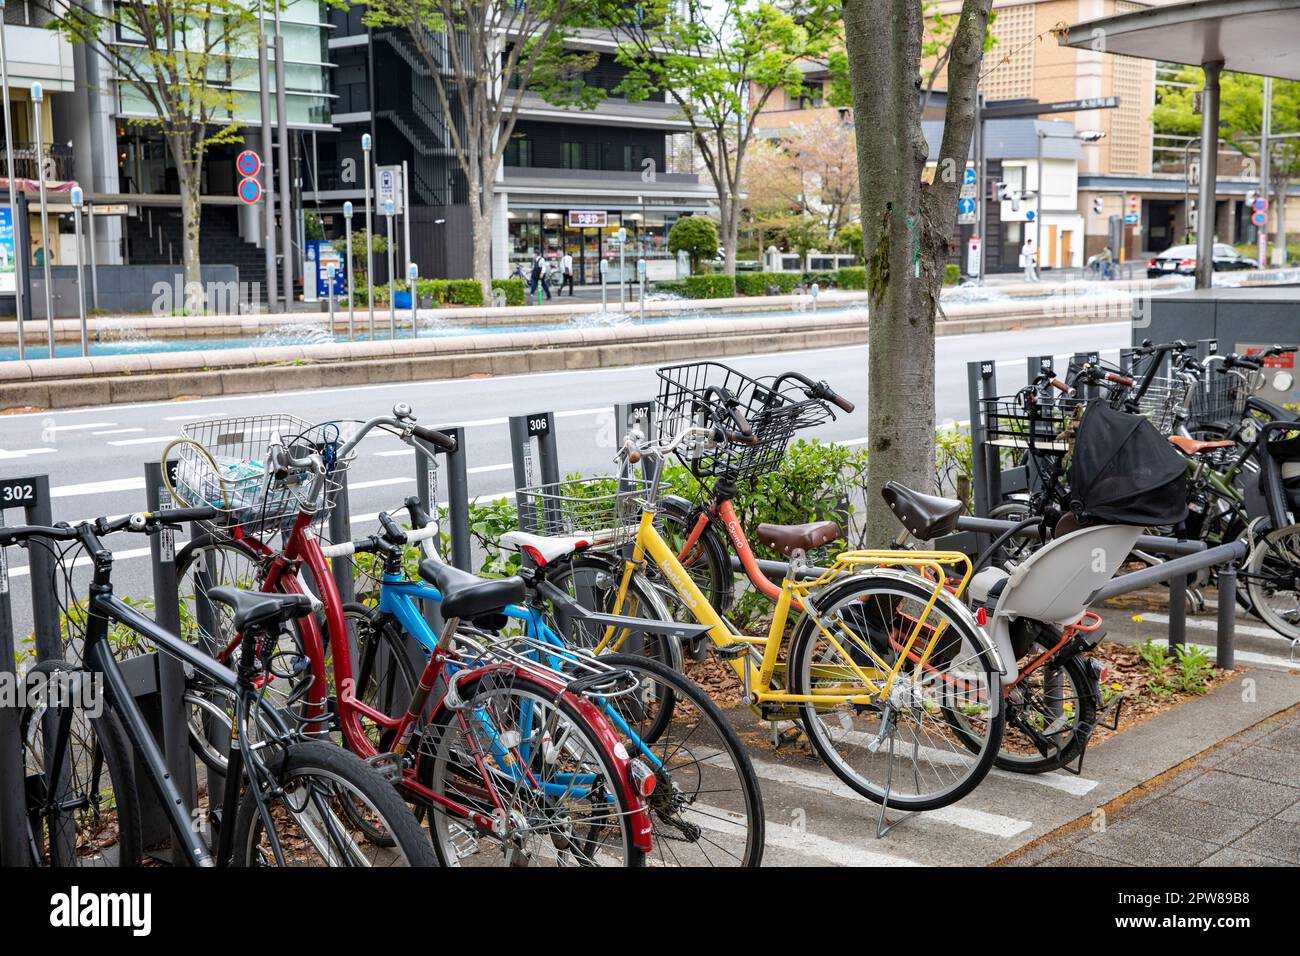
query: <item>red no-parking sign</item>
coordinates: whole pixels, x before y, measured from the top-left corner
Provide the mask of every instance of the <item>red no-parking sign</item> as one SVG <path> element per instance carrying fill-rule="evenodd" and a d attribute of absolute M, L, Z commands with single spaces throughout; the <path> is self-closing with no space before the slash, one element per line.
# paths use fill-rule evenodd
<path fill-rule="evenodd" d="M 239 198 L 246 204 L 255 204 L 262 198 L 262 187 L 258 180 L 251 178 L 244 178 L 239 184 L 237 191 Z"/>
<path fill-rule="evenodd" d="M 262 162 L 258 153 L 252 150 L 245 150 L 238 155 L 235 162 L 237 170 L 242 177 L 249 178 L 257 176 L 261 169 Z"/>

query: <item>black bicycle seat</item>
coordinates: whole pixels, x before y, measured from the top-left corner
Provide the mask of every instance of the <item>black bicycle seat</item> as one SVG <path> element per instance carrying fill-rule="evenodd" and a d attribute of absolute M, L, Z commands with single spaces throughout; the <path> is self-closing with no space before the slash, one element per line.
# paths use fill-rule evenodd
<path fill-rule="evenodd" d="M 526 593 L 525 582 L 518 576 L 500 579 L 482 578 L 440 561 L 425 559 L 419 564 L 419 573 L 423 579 L 436 587 L 442 595 L 440 610 L 444 619 L 452 618 L 471 619 L 501 611 L 507 606 L 524 600 Z"/>
<path fill-rule="evenodd" d="M 881 491 L 882 497 L 910 534 L 921 540 L 929 540 L 955 531 L 957 520 L 964 506 L 962 501 L 923 494 L 891 480 Z"/>
<path fill-rule="evenodd" d="M 227 586 L 210 588 L 205 594 L 212 600 L 230 607 L 234 613 L 233 622 L 236 629 L 242 631 L 251 627 L 266 628 L 304 616 L 312 610 L 313 599 L 307 594 L 283 594 L 249 591 Z"/>

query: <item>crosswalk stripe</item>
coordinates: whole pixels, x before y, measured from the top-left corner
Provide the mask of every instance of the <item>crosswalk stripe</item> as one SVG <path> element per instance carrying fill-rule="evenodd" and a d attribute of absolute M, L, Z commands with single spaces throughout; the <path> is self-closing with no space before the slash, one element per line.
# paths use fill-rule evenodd
<path fill-rule="evenodd" d="M 1010 837 L 1031 828 L 1032 822 L 953 805 L 925 812 L 925 820 L 944 823 L 993 836 Z M 818 791 L 855 800 L 863 800 L 861 796 L 828 772 L 817 772 L 790 766 L 759 761 L 753 761 L 755 771 L 761 779 Z"/>

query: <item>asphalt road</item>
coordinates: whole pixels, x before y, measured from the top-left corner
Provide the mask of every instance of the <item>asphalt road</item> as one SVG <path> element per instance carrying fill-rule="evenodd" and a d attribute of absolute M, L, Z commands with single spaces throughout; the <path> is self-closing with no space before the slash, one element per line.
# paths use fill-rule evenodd
<path fill-rule="evenodd" d="M 56 521 L 122 514 L 144 509 L 143 463 L 157 458 L 186 421 L 284 412 L 312 421 L 365 418 L 387 413 L 397 400 L 409 403 L 424 424 L 464 426 L 471 496 L 498 495 L 514 490 L 507 417 L 554 410 L 561 471 L 597 474 L 610 466 L 619 435 L 614 434 L 612 405 L 652 398 L 658 385 L 653 366 L 254 395 L 180 402 L 106 406 L 0 417 L 0 477 L 49 474 Z M 941 338 L 937 340 L 937 421 L 967 421 L 966 362 L 978 359 L 998 362 L 999 391 L 1013 390 L 1025 382 L 1026 355 L 1067 356 L 1077 350 L 1100 349 L 1112 360 L 1129 335 L 1127 322 Z M 859 444 L 866 440 L 866 347 L 841 347 L 734 358 L 730 363 L 749 375 L 770 375 L 790 368 L 829 382 L 858 405 L 858 410 L 809 433 L 809 437 Z M 392 438 L 379 433 L 363 443 L 349 477 L 353 523 L 359 532 L 369 527 L 378 511 L 396 508 L 415 488 L 413 452 Z M 145 539 L 123 534 L 108 542 L 118 556 L 114 581 L 119 594 L 144 597 L 152 592 Z M 30 626 L 25 554 L 10 552 L 16 634 L 28 633 Z M 5 519 L 14 524 L 22 513 L 10 511 Z"/>

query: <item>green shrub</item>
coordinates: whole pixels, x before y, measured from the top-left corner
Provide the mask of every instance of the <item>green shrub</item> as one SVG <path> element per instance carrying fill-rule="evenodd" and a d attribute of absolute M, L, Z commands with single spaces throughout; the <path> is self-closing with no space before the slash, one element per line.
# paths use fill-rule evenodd
<path fill-rule="evenodd" d="M 818 285 L 820 289 L 827 289 L 835 286 L 838 280 L 837 272 L 832 271 L 803 272 L 802 281 L 805 287 L 810 287 L 814 282 Z"/>
<path fill-rule="evenodd" d="M 738 273 L 735 278 L 736 291 L 743 295 L 754 296 L 766 295 L 769 286 L 776 286 L 780 294 L 789 294 L 800 280 L 801 276 L 797 273 L 780 272 L 782 273 L 761 272 L 757 273 Z"/>
<path fill-rule="evenodd" d="M 691 260 L 692 272 L 698 271 L 701 263 L 715 258 L 718 254 L 719 244 L 716 225 L 706 217 L 693 215 L 680 217 L 669 230 L 668 241 L 668 251 L 674 255 L 681 251 L 685 251 Z"/>
<path fill-rule="evenodd" d="M 684 280 L 687 297 L 697 299 L 720 298 L 734 297 L 736 293 L 736 282 L 733 276 L 710 274 L 708 275 L 693 275 Z"/>
<path fill-rule="evenodd" d="M 492 286 L 495 291 L 505 292 L 505 306 L 521 306 L 525 304 L 526 286 L 522 279 L 514 279 L 496 279 L 492 280 Z"/>
<path fill-rule="evenodd" d="M 836 284 L 838 288 L 850 290 L 866 290 L 866 268 L 861 266 L 839 268 L 837 272 Z"/>
<path fill-rule="evenodd" d="M 674 279 L 672 280 L 655 280 L 652 284 L 653 291 L 666 294 L 672 294 L 685 297 L 689 294 L 687 288 L 685 279 Z"/>
<path fill-rule="evenodd" d="M 944 267 L 944 274 L 943 281 L 944 285 L 957 285 L 961 278 L 960 267 L 955 263 L 946 263 Z"/>

